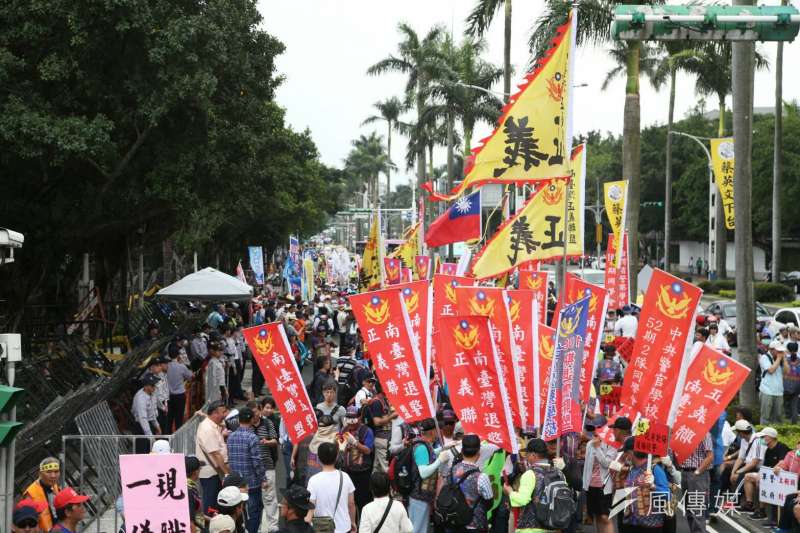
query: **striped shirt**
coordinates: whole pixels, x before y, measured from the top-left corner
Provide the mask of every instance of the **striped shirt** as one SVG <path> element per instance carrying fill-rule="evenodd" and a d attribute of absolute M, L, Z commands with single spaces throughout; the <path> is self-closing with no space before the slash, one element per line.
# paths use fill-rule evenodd
<path fill-rule="evenodd" d="M 709 452 L 713 452 L 713 445 L 711 435 L 707 433 L 703 439 L 694 451 L 684 461 L 680 463 L 679 468 L 684 470 L 695 469 L 700 467 Z"/>
<path fill-rule="evenodd" d="M 273 422 L 269 419 L 262 416 L 260 419 L 259 425 L 254 427 L 256 435 L 259 439 L 274 440 L 278 440 L 278 435 Z M 266 470 L 275 470 L 275 465 L 273 460 L 272 451 L 273 447 L 259 443 L 262 462 Z"/>

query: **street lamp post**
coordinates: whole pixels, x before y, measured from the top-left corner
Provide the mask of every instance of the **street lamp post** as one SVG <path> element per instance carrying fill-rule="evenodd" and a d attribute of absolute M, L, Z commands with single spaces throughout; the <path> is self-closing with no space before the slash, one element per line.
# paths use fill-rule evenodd
<path fill-rule="evenodd" d="M 704 141 L 709 140 L 708 138 L 701 137 L 674 130 L 669 133 L 691 139 L 701 146 L 708 160 L 709 190 L 709 211 L 708 234 L 708 256 L 709 274 L 713 273 L 716 277 L 716 231 L 715 233 L 716 202 L 718 198 L 713 171 L 712 160 L 710 152 Z M 669 233 L 668 228 L 669 220 L 665 219 L 665 238 Z M 665 247 L 669 246 L 669 242 L 664 242 Z"/>

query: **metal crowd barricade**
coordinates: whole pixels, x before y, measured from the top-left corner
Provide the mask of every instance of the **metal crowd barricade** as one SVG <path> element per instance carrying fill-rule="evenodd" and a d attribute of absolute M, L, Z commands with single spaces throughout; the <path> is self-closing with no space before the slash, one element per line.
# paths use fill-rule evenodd
<path fill-rule="evenodd" d="M 63 478 L 62 482 L 91 497 L 87 505 L 90 518 L 88 524 L 82 531 L 100 533 L 118 533 L 123 518 L 117 513 L 116 502 L 121 493 L 119 463 L 119 455 L 134 453 L 136 439 L 149 439 L 151 446 L 155 440 L 167 439 L 174 453 L 194 454 L 197 427 L 204 417 L 196 414 L 172 435 L 153 435 L 149 436 L 120 434 L 107 402 L 103 402 L 76 416 L 76 422 L 80 435 L 63 435 L 62 440 L 61 462 Z"/>

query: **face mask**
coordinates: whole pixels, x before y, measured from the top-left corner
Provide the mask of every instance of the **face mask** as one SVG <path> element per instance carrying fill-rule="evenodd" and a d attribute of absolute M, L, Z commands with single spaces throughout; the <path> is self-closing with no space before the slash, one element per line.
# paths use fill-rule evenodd
<path fill-rule="evenodd" d="M 761 445 L 765 445 L 767 444 L 766 439 L 762 437 L 761 439 L 760 437 L 760 443 Z"/>
<path fill-rule="evenodd" d="M 344 421 L 345 425 L 354 425 L 358 423 L 358 419 L 354 418 L 345 418 Z"/>

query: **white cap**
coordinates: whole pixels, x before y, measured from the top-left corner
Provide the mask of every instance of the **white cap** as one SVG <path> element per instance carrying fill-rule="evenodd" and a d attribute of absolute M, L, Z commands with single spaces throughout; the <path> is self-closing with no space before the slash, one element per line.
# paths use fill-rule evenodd
<path fill-rule="evenodd" d="M 765 427 L 757 434 L 760 436 L 765 436 L 770 437 L 775 439 L 778 437 L 778 433 L 776 429 L 771 427 Z"/>
<path fill-rule="evenodd" d="M 218 514 L 211 519 L 209 525 L 209 533 L 223 533 L 221 532 L 235 533 L 236 529 L 236 525 L 232 517 L 226 515 Z"/>
<path fill-rule="evenodd" d="M 163 439 L 160 439 L 155 441 L 152 447 L 151 452 L 153 454 L 168 454 L 172 453 L 169 442 Z"/>
<path fill-rule="evenodd" d="M 752 431 L 752 426 L 747 420 L 741 419 L 735 422 L 734 426 L 734 430 L 737 431 Z"/>
<path fill-rule="evenodd" d="M 233 507 L 249 499 L 248 493 L 242 493 L 238 487 L 229 486 L 224 488 L 218 493 L 217 502 L 220 505 L 226 507 Z"/>
<path fill-rule="evenodd" d="M 773 340 L 769 345 L 769 349 L 773 349 L 780 352 L 785 352 L 787 351 L 785 345 L 781 342 L 777 340 Z"/>

